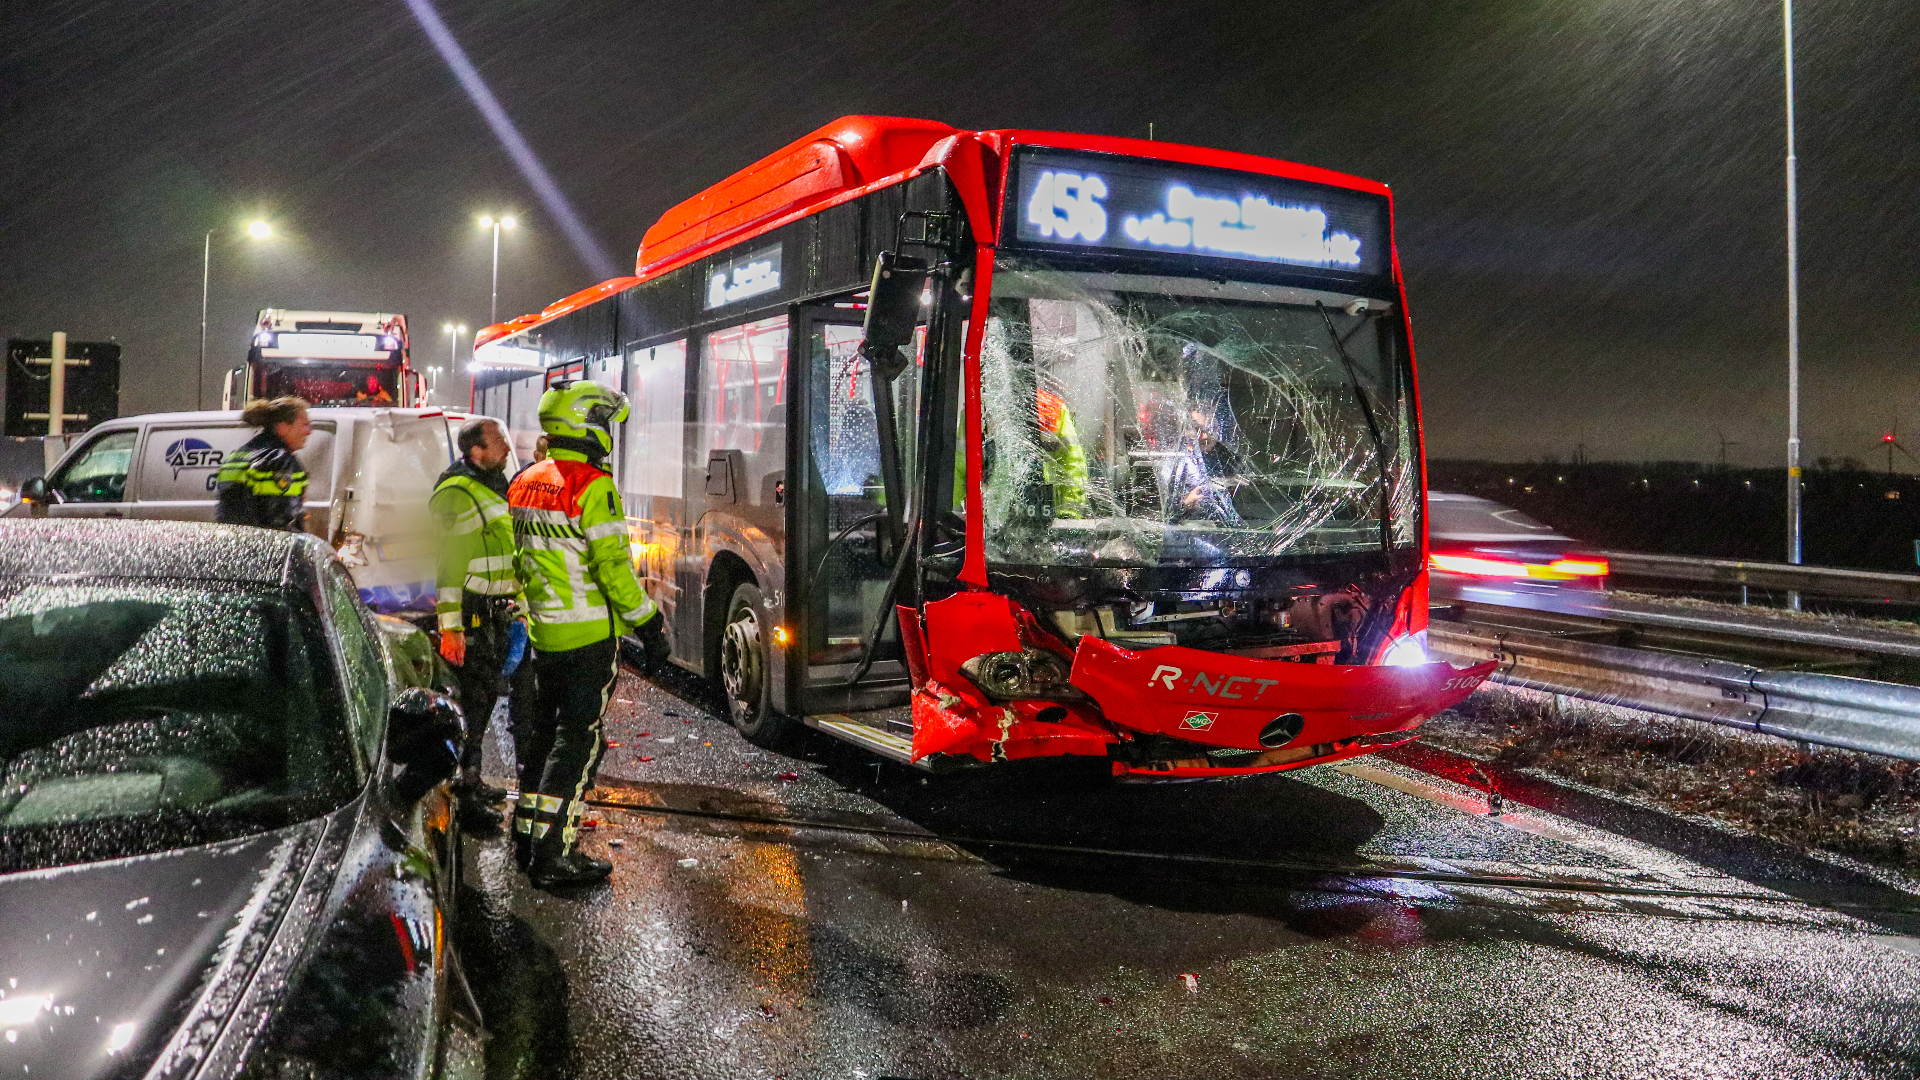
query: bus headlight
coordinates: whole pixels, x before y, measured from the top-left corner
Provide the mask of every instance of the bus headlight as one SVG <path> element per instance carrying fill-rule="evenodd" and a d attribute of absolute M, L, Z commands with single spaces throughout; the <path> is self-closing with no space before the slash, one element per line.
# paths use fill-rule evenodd
<path fill-rule="evenodd" d="M 1389 645 L 1382 657 L 1382 663 L 1389 666 L 1420 666 L 1431 662 L 1427 650 L 1427 630 L 1422 630 L 1398 639 Z"/>
<path fill-rule="evenodd" d="M 1047 650 L 1029 648 L 1021 652 L 1004 652 L 981 654 L 963 663 L 960 670 L 991 697 L 1000 700 L 1027 698 L 1078 698 L 1084 696 L 1068 682 L 1069 668 L 1065 659 Z"/>

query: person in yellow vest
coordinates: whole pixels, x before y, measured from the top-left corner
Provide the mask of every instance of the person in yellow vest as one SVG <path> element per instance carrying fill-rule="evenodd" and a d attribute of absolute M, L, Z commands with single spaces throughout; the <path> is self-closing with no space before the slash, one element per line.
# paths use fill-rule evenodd
<path fill-rule="evenodd" d="M 1036 394 L 1038 441 L 1042 454 L 1042 474 L 1045 482 L 1052 485 L 1056 518 L 1083 518 L 1089 515 L 1088 491 L 1089 467 L 1071 411 L 1062 396 L 1042 386 Z"/>
<path fill-rule="evenodd" d="M 519 589 L 517 548 L 507 500 L 508 481 L 504 471 L 512 452 L 499 422 L 489 417 L 468 421 L 457 434 L 460 459 L 441 474 L 428 504 L 437 527 L 437 611 L 440 653 L 458 672 L 460 700 L 467 722 L 467 736 L 460 755 L 460 774 L 454 783 L 463 828 L 476 831 L 498 830 L 500 817 L 494 807 L 505 799 L 506 791 L 485 784 L 480 773 L 483 738 L 504 684 L 503 672 Z"/>
<path fill-rule="evenodd" d="M 579 826 L 603 749 L 602 718 L 617 676 L 618 640 L 629 632 L 637 633 L 651 661 L 664 660 L 668 650 L 662 618 L 633 573 L 623 504 L 604 463 L 612 448 L 612 426 L 625 420 L 630 410 L 624 395 L 588 381 L 557 383 L 542 396 L 537 413 L 549 444 L 549 458 L 523 471 L 509 486 L 508 500 L 520 553 L 519 567 L 528 607 L 538 700 L 529 732 L 525 787 L 515 814 L 516 855 L 523 859 L 533 884 L 545 888 L 589 883 L 607 877 L 612 865 L 578 850 Z"/>

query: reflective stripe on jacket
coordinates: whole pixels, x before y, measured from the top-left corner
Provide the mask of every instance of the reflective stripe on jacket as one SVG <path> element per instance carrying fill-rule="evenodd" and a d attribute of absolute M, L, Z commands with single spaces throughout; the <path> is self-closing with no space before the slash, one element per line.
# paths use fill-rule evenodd
<path fill-rule="evenodd" d="M 436 574 L 438 626 L 444 630 L 461 628 L 466 593 L 484 597 L 510 597 L 519 594 L 518 553 L 508 501 L 476 478 L 455 472 L 444 476 L 432 495 L 429 505 L 440 531 Z"/>
<path fill-rule="evenodd" d="M 216 476 L 217 501 L 216 522 L 294 531 L 303 529 L 304 499 L 309 474 L 286 443 L 269 429 L 263 429 L 241 446 L 225 456 Z"/>
<path fill-rule="evenodd" d="M 654 617 L 657 608 L 636 580 L 631 562 L 624 507 L 610 477 L 576 452 L 555 448 L 547 460 L 532 465 L 513 480 L 508 497 L 520 555 L 519 566 L 531 620 L 530 634 L 534 647 L 543 652 L 569 651 L 626 633 Z"/>

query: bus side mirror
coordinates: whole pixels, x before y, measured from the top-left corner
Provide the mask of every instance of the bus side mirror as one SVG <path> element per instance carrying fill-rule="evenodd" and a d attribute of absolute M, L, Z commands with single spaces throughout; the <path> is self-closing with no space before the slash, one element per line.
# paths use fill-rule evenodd
<path fill-rule="evenodd" d="M 878 379 L 890 382 L 903 371 L 907 362 L 899 350 L 912 342 L 916 326 L 920 323 L 921 297 L 928 285 L 929 267 L 924 259 L 884 251 L 879 254 L 871 284 L 863 330 L 864 341 L 862 351 L 872 365 Z"/>
<path fill-rule="evenodd" d="M 41 476 L 36 476 L 23 482 L 19 490 L 19 497 L 21 501 L 31 504 L 37 507 L 46 505 L 49 500 L 49 491 L 45 478 Z"/>

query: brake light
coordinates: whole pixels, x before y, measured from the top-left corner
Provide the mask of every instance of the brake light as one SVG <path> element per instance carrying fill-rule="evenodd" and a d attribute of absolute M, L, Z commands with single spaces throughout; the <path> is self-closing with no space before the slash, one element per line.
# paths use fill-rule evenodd
<path fill-rule="evenodd" d="M 1529 568 L 1526 564 L 1483 556 L 1455 555 L 1435 553 L 1430 555 L 1430 567 L 1435 570 L 1481 577 L 1522 578 L 1529 576 Z"/>
<path fill-rule="evenodd" d="M 1548 565 L 1553 570 L 1575 576 L 1605 577 L 1610 573 L 1610 565 L 1607 560 L 1595 557 L 1573 557 L 1558 559 Z"/>
<path fill-rule="evenodd" d="M 1606 559 L 1587 556 L 1561 558 L 1545 564 L 1527 563 L 1480 555 L 1432 553 L 1429 558 L 1430 568 L 1437 571 L 1487 578 L 1551 580 L 1570 580 L 1586 577 L 1603 577 L 1609 574 L 1610 566 Z"/>

